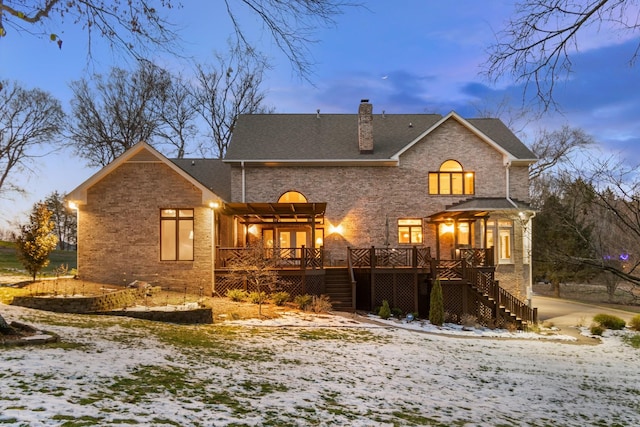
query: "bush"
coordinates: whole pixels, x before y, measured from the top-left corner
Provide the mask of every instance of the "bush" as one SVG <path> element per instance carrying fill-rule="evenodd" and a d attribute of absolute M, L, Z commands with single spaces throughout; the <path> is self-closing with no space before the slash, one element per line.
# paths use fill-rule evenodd
<path fill-rule="evenodd" d="M 625 343 L 637 349 L 640 348 L 640 334 L 633 334 L 631 335 L 627 335 L 622 338 Z"/>
<path fill-rule="evenodd" d="M 281 291 L 283 292 L 277 292 L 273 294 L 272 294 L 271 298 L 273 302 L 276 306 L 282 306 L 287 302 L 289 301 L 291 297 L 289 293 L 287 292 Z"/>
<path fill-rule="evenodd" d="M 640 331 L 640 314 L 636 315 L 629 321 L 629 328 L 635 331 Z"/>
<path fill-rule="evenodd" d="M 388 301 L 383 299 L 382 306 L 379 311 L 378 314 L 381 319 L 387 319 L 391 316 L 391 312 Z"/>
<path fill-rule="evenodd" d="M 310 295 L 306 294 L 304 295 L 299 295 L 295 297 L 294 302 L 299 309 L 304 311 L 308 310 L 311 305 L 313 301 L 313 297 Z"/>
<path fill-rule="evenodd" d="M 460 324 L 466 327 L 475 327 L 477 324 L 477 317 L 471 314 L 466 313 L 460 316 Z"/>
<path fill-rule="evenodd" d="M 442 326 L 444 322 L 444 307 L 442 289 L 439 279 L 436 279 L 433 285 L 430 296 L 430 302 L 429 321 L 434 325 L 438 326 Z"/>
<path fill-rule="evenodd" d="M 237 302 L 243 302 L 247 300 L 248 296 L 247 292 L 241 289 L 232 289 L 227 291 L 226 296 L 231 300 Z"/>
<path fill-rule="evenodd" d="M 608 314 L 598 314 L 594 316 L 593 321 L 605 328 L 613 330 L 620 330 L 625 328 L 626 322 L 622 319 L 616 316 Z"/>
<path fill-rule="evenodd" d="M 251 303 L 256 304 L 260 304 L 264 303 L 267 299 L 267 295 L 264 291 L 260 292 L 255 291 L 250 293 L 249 292 L 248 298 Z"/>
<path fill-rule="evenodd" d="M 602 335 L 606 329 L 602 325 L 598 324 L 592 324 L 590 328 L 590 333 L 593 335 L 602 336 Z"/>
<path fill-rule="evenodd" d="M 320 296 L 313 296 L 311 306 L 311 310 L 315 313 L 321 313 L 330 312 L 332 309 L 332 305 L 330 299 L 327 295 L 322 295 Z"/>

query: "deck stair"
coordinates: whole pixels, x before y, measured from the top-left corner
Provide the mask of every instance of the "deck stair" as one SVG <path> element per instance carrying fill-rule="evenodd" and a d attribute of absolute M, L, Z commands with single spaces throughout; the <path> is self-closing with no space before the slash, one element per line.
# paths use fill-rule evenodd
<path fill-rule="evenodd" d="M 484 304 L 492 309 L 493 317 L 497 319 L 500 318 L 507 322 L 515 323 L 519 329 L 524 329 L 530 324 L 537 324 L 537 310 L 530 307 L 503 288 L 499 286 L 499 282 L 490 275 L 469 268 L 467 272 L 473 272 L 473 274 L 465 274 L 467 280 L 471 287 L 476 293 L 478 297 Z"/>
<path fill-rule="evenodd" d="M 330 299 L 333 309 L 337 311 L 345 311 L 354 312 L 352 287 L 349 270 L 345 267 L 343 268 L 325 268 L 325 293 Z"/>

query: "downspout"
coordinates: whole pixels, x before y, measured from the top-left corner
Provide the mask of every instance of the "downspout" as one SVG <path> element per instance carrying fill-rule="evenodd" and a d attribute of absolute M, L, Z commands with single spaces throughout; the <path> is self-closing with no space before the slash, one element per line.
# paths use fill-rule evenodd
<path fill-rule="evenodd" d="M 528 247 L 529 252 L 528 257 L 528 275 L 529 283 L 527 284 L 526 295 L 527 302 L 529 307 L 532 308 L 532 288 L 533 284 L 532 269 L 532 220 L 536 213 L 532 210 L 529 214 L 525 226 L 523 221 L 522 227 L 529 227 L 526 234 L 523 230 L 523 238 L 529 238 L 530 240 Z M 506 170 L 506 198 L 515 208 L 519 208 L 515 202 L 510 197 L 510 170 L 511 162 L 505 162 Z"/>
<path fill-rule="evenodd" d="M 244 161 L 241 161 L 241 167 L 242 185 L 242 197 L 241 199 L 242 203 L 245 203 L 246 192 L 245 167 Z"/>
<path fill-rule="evenodd" d="M 532 300 L 533 286 L 533 276 L 532 261 L 533 243 L 532 239 L 533 235 L 533 219 L 536 215 L 536 211 L 532 211 L 528 221 L 528 226 L 529 228 L 527 236 L 530 240 L 528 247 L 529 252 L 528 256 L 529 266 L 529 282 L 527 292 L 527 300 L 529 308 L 533 308 Z"/>
<path fill-rule="evenodd" d="M 510 198 L 510 170 L 511 162 L 507 161 L 505 164 L 506 177 L 505 182 L 506 180 L 506 198 L 509 202 L 512 205 L 516 208 L 519 208 L 517 204 Z"/>

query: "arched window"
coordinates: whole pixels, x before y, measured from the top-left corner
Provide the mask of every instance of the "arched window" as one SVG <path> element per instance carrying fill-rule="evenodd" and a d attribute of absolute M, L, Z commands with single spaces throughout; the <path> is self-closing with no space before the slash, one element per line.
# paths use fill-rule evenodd
<path fill-rule="evenodd" d="M 280 196 L 279 200 L 278 198 L 278 203 L 307 203 L 307 198 L 301 193 L 297 191 L 289 191 Z"/>
<path fill-rule="evenodd" d="M 450 195 L 466 195 L 475 193 L 475 176 L 474 172 L 464 170 L 461 164 L 455 160 L 447 160 L 441 164 L 439 171 L 429 173 L 429 194 Z"/>

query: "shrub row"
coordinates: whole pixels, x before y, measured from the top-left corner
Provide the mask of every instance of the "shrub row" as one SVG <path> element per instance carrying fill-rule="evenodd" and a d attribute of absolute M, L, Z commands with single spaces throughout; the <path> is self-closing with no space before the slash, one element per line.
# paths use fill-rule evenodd
<path fill-rule="evenodd" d="M 286 292 L 278 292 L 268 295 L 264 292 L 253 292 L 249 293 L 241 289 L 231 289 L 225 294 L 229 299 L 236 302 L 243 302 L 248 301 L 255 304 L 265 303 L 269 301 L 278 306 L 282 306 L 291 300 L 290 294 Z M 294 298 L 293 302 L 300 310 L 307 311 L 312 311 L 318 313 L 332 311 L 332 306 L 329 297 L 325 295 L 317 296 L 305 294 L 306 295 L 299 295 Z"/>

